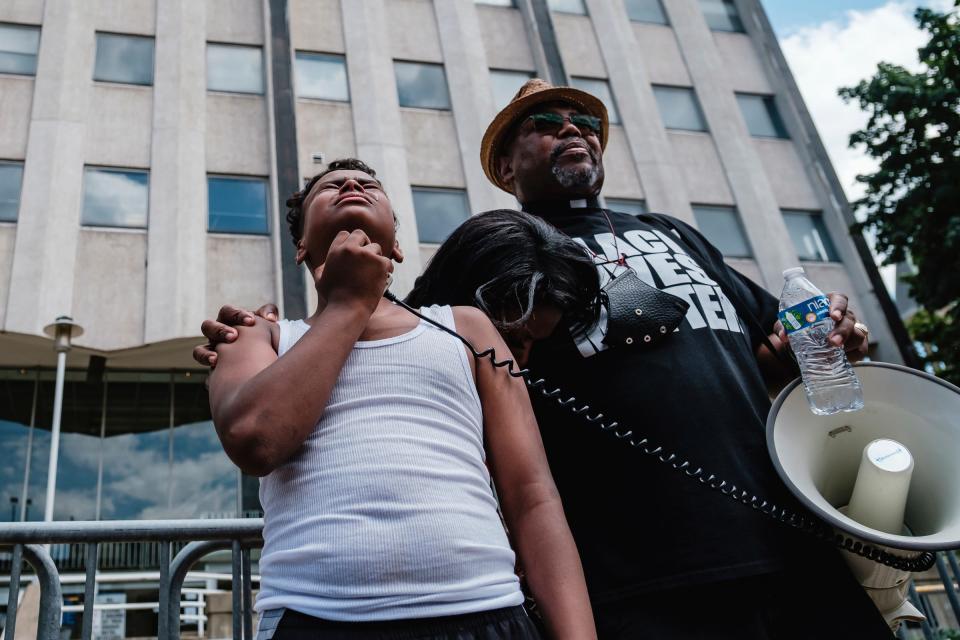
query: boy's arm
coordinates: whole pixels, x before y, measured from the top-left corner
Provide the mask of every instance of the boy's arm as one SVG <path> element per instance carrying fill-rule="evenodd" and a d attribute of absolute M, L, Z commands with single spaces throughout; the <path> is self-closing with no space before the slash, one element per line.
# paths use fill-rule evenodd
<path fill-rule="evenodd" d="M 343 232 L 336 237 L 328 253 L 323 275 L 318 278 L 317 289 L 326 305 L 303 337 L 280 359 L 272 348 L 270 323 L 259 318 L 253 327 L 238 327 L 238 339 L 218 346 L 218 367 L 211 373 L 209 396 L 214 423 L 227 454 L 245 473 L 262 477 L 284 462 L 300 448 L 322 415 L 342 367 L 380 300 L 392 265 L 381 255 L 379 245 L 370 242 L 362 231 Z"/>
<path fill-rule="evenodd" d="M 552 477 L 524 382 L 511 376 L 503 369 L 493 367 L 487 357 L 476 362 L 476 379 L 483 410 L 486 446 L 490 465 L 505 519 L 533 594 L 543 612 L 551 637 L 585 639 L 597 637 L 579 556 L 563 512 L 563 508 Z M 480 352 L 493 345 L 499 361 L 511 353 L 487 317 L 474 308 L 456 307 L 454 311 L 456 326 Z"/>

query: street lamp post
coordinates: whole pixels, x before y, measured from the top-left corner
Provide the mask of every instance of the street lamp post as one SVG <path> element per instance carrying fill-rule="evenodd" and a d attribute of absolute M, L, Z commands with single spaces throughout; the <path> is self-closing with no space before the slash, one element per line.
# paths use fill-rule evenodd
<path fill-rule="evenodd" d="M 49 522 L 53 520 L 56 478 L 58 465 L 59 445 L 61 423 L 66 356 L 70 349 L 72 338 L 82 335 L 83 329 L 68 316 L 58 316 L 54 323 L 44 327 L 44 333 L 55 340 L 54 348 L 57 353 L 57 365 L 50 452 L 48 467 L 48 472 L 44 510 L 44 521 Z"/>

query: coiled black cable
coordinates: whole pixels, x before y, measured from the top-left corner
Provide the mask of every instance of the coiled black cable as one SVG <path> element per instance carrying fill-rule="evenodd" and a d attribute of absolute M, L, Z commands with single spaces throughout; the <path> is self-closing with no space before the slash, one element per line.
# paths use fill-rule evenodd
<path fill-rule="evenodd" d="M 513 359 L 497 360 L 495 348 L 491 347 L 479 353 L 468 340 L 451 329 L 421 314 L 387 290 L 383 296 L 418 317 L 459 340 L 471 353 L 477 361 L 487 357 L 495 368 L 503 368 L 513 377 L 523 379 L 529 389 L 567 409 L 632 447 L 707 487 L 778 522 L 846 551 L 901 571 L 918 572 L 929 570 L 935 564 L 936 554 L 927 550 L 909 557 L 899 556 L 874 545 L 838 533 L 831 526 L 810 514 L 795 513 L 740 488 L 699 467 L 694 468 L 690 461 L 651 443 L 647 438 L 635 435 L 633 430 L 623 427 L 616 421 L 605 422 L 603 412 L 592 412 L 589 405 L 578 406 L 575 396 L 565 397 L 559 388 L 549 389 L 544 378 L 534 380 L 528 369 L 515 370 Z"/>

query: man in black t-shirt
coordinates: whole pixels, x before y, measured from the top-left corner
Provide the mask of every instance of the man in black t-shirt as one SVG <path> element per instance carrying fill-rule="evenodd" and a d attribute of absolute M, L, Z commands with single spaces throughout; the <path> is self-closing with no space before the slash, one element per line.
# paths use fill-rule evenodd
<path fill-rule="evenodd" d="M 534 374 L 631 428 L 637 434 L 751 493 L 795 509 L 796 505 L 775 472 L 766 449 L 764 426 L 769 407 L 768 385 L 797 375 L 764 346 L 764 333 L 776 350 L 785 350 L 786 340 L 776 322 L 777 301 L 770 293 L 726 265 L 720 252 L 691 226 L 664 215 L 634 216 L 602 209 L 597 199 L 603 182 L 602 152 L 607 138 L 607 112 L 600 101 L 588 93 L 535 80 L 528 82 L 486 130 L 481 151 L 482 166 L 491 182 L 515 195 L 525 210 L 543 217 L 594 254 L 602 284 L 631 269 L 641 280 L 690 303 L 684 319 L 675 333 L 650 348 L 606 345 L 607 317 L 588 334 L 560 331 L 534 348 L 528 365 Z M 836 551 L 772 521 L 643 454 L 551 402 L 540 400 L 534 404 L 550 462 L 583 561 L 601 638 L 804 638 L 811 637 L 876 638 L 891 637 L 882 618 L 850 575 Z M 842 295 L 831 295 L 831 314 L 837 323 L 832 339 L 855 360 L 865 355 L 867 341 Z"/>
<path fill-rule="evenodd" d="M 606 108 L 595 96 L 567 87 L 553 87 L 535 78 L 494 118 L 483 139 L 480 159 L 490 181 L 516 196 L 524 209 L 545 219 L 593 253 L 602 284 L 630 269 L 648 284 L 688 301 L 689 308 L 677 331 L 650 348 L 609 347 L 603 340 L 608 327 L 606 317 L 587 335 L 560 328 L 533 349 L 528 364 L 533 373 L 667 450 L 744 490 L 792 509 L 799 509 L 776 474 L 766 449 L 764 425 L 770 407 L 767 386 L 797 375 L 763 345 L 766 336 L 778 352 L 787 348 L 776 321 L 777 300 L 762 288 L 726 265 L 720 252 L 691 226 L 665 215 L 634 216 L 602 209 L 598 200 L 604 177 L 602 158 L 608 131 Z M 535 397 L 534 406 L 548 457 L 584 567 L 600 639 L 769 638 L 891 638 L 884 621 L 832 548 L 776 523 L 643 454 L 560 407 Z M 837 323 L 832 337 L 856 361 L 866 353 L 867 339 L 842 295 L 831 293 L 831 314 Z M 229 340 L 226 325 L 207 320 L 203 333 L 213 341 Z M 219 320 L 239 324 L 247 312 L 224 306 Z M 201 345 L 194 357 L 205 364 L 210 351 Z M 257 312 L 269 318 L 275 307 L 268 305 Z"/>

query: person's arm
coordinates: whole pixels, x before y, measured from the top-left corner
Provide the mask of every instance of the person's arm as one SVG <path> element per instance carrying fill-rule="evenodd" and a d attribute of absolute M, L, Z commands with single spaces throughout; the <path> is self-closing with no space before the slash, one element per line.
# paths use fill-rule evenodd
<path fill-rule="evenodd" d="M 485 439 L 489 462 L 504 517 L 524 569 L 529 586 L 543 614 L 552 638 L 590 639 L 597 637 L 580 559 L 566 520 L 561 502 L 550 471 L 537 425 L 523 380 L 510 376 L 503 368 L 496 368 L 485 358 L 476 362 L 476 382 L 483 409 Z M 476 308 L 454 307 L 454 316 L 458 329 L 480 352 L 493 345 L 500 361 L 511 353 L 487 317 Z"/>
<path fill-rule="evenodd" d="M 209 394 L 213 420 L 227 455 L 247 474 L 263 476 L 283 463 L 300 448 L 322 415 L 343 365 L 381 298 L 392 263 L 381 255 L 379 245 L 371 242 L 361 230 L 349 234 L 341 232 L 330 247 L 323 275 L 317 281 L 318 296 L 326 303 L 321 313 L 314 317 L 311 328 L 282 358 L 278 358 L 271 345 L 269 325 L 261 319 L 252 327 L 239 327 L 236 341 L 218 345 L 219 363 L 210 376 Z"/>

